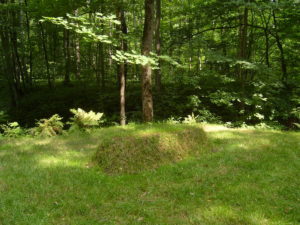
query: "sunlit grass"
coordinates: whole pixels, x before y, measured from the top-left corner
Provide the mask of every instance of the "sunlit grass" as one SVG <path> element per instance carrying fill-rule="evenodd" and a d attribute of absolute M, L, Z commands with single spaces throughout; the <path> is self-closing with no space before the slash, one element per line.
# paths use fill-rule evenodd
<path fill-rule="evenodd" d="M 148 133 L 157 133 L 172 129 L 170 126 L 158 125 L 150 127 L 143 125 L 124 128 L 115 127 L 97 130 L 89 134 L 76 133 L 54 138 L 28 138 L 0 140 L 0 224 L 6 225 L 59 224 L 154 224 L 237 225 L 296 225 L 300 223 L 300 133 L 274 131 L 229 129 L 219 126 L 205 125 L 212 149 L 197 158 L 183 160 L 179 163 L 163 166 L 153 171 L 147 171 L 132 175 L 109 176 L 90 164 L 97 147 L 102 140 L 130 132 L 133 136 Z"/>

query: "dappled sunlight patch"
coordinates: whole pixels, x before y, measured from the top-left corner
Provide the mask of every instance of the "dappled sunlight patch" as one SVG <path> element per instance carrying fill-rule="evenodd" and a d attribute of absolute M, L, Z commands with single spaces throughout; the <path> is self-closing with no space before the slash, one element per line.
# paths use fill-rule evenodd
<path fill-rule="evenodd" d="M 53 140 L 54 139 L 47 138 L 43 138 L 45 139 L 42 139 L 35 141 L 35 144 L 38 145 L 47 145 L 52 144 Z"/>
<path fill-rule="evenodd" d="M 247 216 L 251 224 L 256 225 L 273 225 L 284 224 L 288 224 L 285 222 L 281 221 L 277 219 L 275 219 L 271 220 L 267 218 L 261 213 L 255 212 L 256 213 L 252 213 L 248 216 Z"/>
<path fill-rule="evenodd" d="M 15 146 L 21 146 L 32 145 L 34 143 L 36 145 L 47 145 L 53 142 L 53 139 L 49 138 L 38 138 L 26 137 L 28 138 L 24 138 L 16 139 L 12 140 L 11 143 L 12 144 Z"/>
<path fill-rule="evenodd" d="M 218 225 L 269 225 L 290 224 L 286 221 L 282 221 L 277 218 L 266 218 L 262 212 L 245 212 L 240 208 L 223 205 L 215 205 L 208 208 L 201 208 L 197 209 L 195 213 L 192 214 L 190 218 L 191 224 L 195 224 Z"/>
<path fill-rule="evenodd" d="M 222 125 L 204 124 L 203 127 L 204 131 L 208 132 L 211 133 L 209 132 L 213 132 L 226 131 L 231 129 L 229 128 L 228 128 Z"/>
<path fill-rule="evenodd" d="M 238 212 L 227 206 L 211 206 L 210 208 L 198 210 L 198 222 L 202 222 L 206 224 L 213 224 L 211 225 L 218 224 L 228 224 L 232 225 L 245 224 L 243 225 L 250 224 L 245 219 L 240 217 L 239 212 Z"/>
<path fill-rule="evenodd" d="M 257 152 L 262 151 L 267 151 L 278 144 L 278 139 L 273 140 L 273 133 L 251 131 L 249 132 L 244 132 L 237 129 L 232 129 L 228 131 L 222 131 L 214 133 L 208 133 L 209 138 L 211 142 L 217 145 L 223 149 L 226 147 L 226 151 L 234 151 L 238 150 L 253 151 Z M 282 139 L 280 142 L 282 143 Z"/>
<path fill-rule="evenodd" d="M 38 161 L 38 165 L 42 167 L 53 167 L 57 166 L 68 167 L 84 167 L 84 163 L 82 161 L 78 160 L 79 158 L 78 156 L 75 158 L 67 155 L 64 157 L 50 156 L 41 158 L 36 161 Z"/>
<path fill-rule="evenodd" d="M 209 136 L 213 138 L 216 138 L 224 140 L 225 139 L 234 139 L 232 138 L 239 139 L 243 139 L 244 137 L 239 134 L 232 131 L 233 130 L 229 130 L 227 131 L 215 132 L 209 133 Z"/>
<path fill-rule="evenodd" d="M 64 151 L 54 152 L 50 154 L 46 154 L 36 155 L 35 160 L 37 164 L 37 166 L 42 167 L 54 167 L 58 166 L 63 167 L 83 167 L 85 168 L 89 161 L 88 159 L 89 159 L 88 155 L 83 151 L 66 150 Z"/>

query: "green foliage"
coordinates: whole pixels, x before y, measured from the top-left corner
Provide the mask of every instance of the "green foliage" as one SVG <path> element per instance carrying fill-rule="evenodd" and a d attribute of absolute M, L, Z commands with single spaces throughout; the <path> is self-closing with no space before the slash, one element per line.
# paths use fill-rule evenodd
<path fill-rule="evenodd" d="M 71 109 L 70 112 L 74 115 L 69 123 L 71 126 L 70 130 L 78 130 L 76 129 L 83 130 L 87 130 L 91 128 L 99 126 L 103 121 L 103 113 L 96 113 L 92 111 L 88 112 L 87 112 L 82 109 L 78 108 L 79 109 Z"/>
<path fill-rule="evenodd" d="M 101 13 L 96 13 L 95 16 L 95 22 L 91 22 L 86 16 L 72 16 L 71 14 L 67 14 L 67 19 L 60 17 L 45 17 L 44 16 L 42 20 L 39 21 L 44 22 L 50 22 L 56 25 L 58 25 L 62 26 L 66 29 L 71 30 L 82 36 L 88 41 L 95 42 L 99 42 L 107 44 L 112 44 L 116 42 L 115 40 L 111 38 L 108 34 L 101 34 L 104 30 L 104 26 L 109 26 L 110 23 L 114 24 L 118 24 L 121 23 L 117 20 L 116 20 L 115 16 L 105 16 Z"/>
<path fill-rule="evenodd" d="M 87 16 L 73 16 L 67 13 L 67 19 L 60 17 L 44 17 L 40 22 L 50 22 L 56 25 L 62 26 L 66 29 L 71 30 L 79 35 L 84 38 L 85 41 L 98 43 L 102 43 L 110 45 L 117 47 L 120 40 L 109 34 L 112 32 L 111 28 L 111 24 L 120 25 L 120 21 L 118 21 L 114 15 L 105 16 L 101 13 L 95 13 L 95 17 L 92 23 Z M 112 54 L 111 53 L 111 58 L 117 62 L 125 62 L 131 64 L 143 65 L 150 64 L 154 67 L 158 67 L 158 57 L 154 54 L 150 57 L 145 56 L 138 53 L 134 51 L 130 52 L 126 52 L 117 50 Z M 114 33 L 118 33 L 119 37 L 121 35 L 117 30 L 113 30 Z"/>
<path fill-rule="evenodd" d="M 37 135 L 45 137 L 49 137 L 59 135 L 63 133 L 63 130 L 64 124 L 62 121 L 63 118 L 61 117 L 57 114 L 54 115 L 48 119 L 43 119 L 39 120 L 36 124 L 37 126 L 33 131 L 34 135 Z"/>
<path fill-rule="evenodd" d="M 175 125 L 176 124 L 180 124 L 181 123 L 180 118 L 176 119 L 176 118 L 172 116 L 165 121 L 167 124 Z"/>
<path fill-rule="evenodd" d="M 8 118 L 7 112 L 6 114 L 4 111 L 0 111 L 0 124 L 7 122 Z"/>
<path fill-rule="evenodd" d="M 298 108 L 293 108 L 291 114 L 291 115 L 296 116 L 294 117 L 300 120 L 300 107 L 296 107 Z"/>
<path fill-rule="evenodd" d="M 182 123 L 185 124 L 196 124 L 197 122 L 198 116 L 195 116 L 193 112 L 192 114 L 187 116 L 187 117 L 184 118 Z"/>
<path fill-rule="evenodd" d="M 93 1 L 79 0 L 47 0 L 13 1 L 5 0 L 0 6 L 0 57 L 0 102 L 0 110 L 9 113 L 9 119 L 0 112 L 0 123 L 17 120 L 22 127 L 33 127 L 36 120 L 58 114 L 65 118 L 70 118 L 69 108 L 81 108 L 103 112 L 107 116 L 105 126 L 116 124 L 120 117 L 119 112 L 118 72 L 120 63 L 126 63 L 126 116 L 129 121 L 141 122 L 142 116 L 140 81 L 141 75 L 140 65 L 150 64 L 153 70 L 153 75 L 161 85 L 153 86 L 155 119 L 159 121 L 164 121 L 172 116 L 169 123 L 182 122 L 184 116 L 193 113 L 197 116 L 197 121 L 205 122 L 230 122 L 238 126 L 258 126 L 262 124 L 280 124 L 288 128 L 294 128 L 300 123 L 299 102 L 300 67 L 299 44 L 299 1 L 292 0 L 282 1 L 209 0 L 179 1 L 165 1 L 162 7 L 161 29 L 153 39 L 161 38 L 160 44 L 153 40 L 150 57 L 143 56 L 140 49 L 143 30 L 144 1 L 121 1 L 97 0 Z M 239 20 L 247 10 L 248 14 L 241 25 Z M 124 18 L 119 15 L 124 13 Z"/>
<path fill-rule="evenodd" d="M 0 125 L 1 130 L 2 128 L 3 134 L 6 137 L 13 137 L 11 138 L 19 137 L 25 134 L 25 132 L 20 126 L 18 122 L 10 122 L 12 123 L 8 123 L 6 124 Z"/>
<path fill-rule="evenodd" d="M 81 36 L 85 41 L 89 42 L 102 43 L 110 45 L 117 47 L 120 41 L 116 36 L 122 36 L 123 34 L 116 30 L 112 31 L 117 35 L 111 35 L 112 30 L 111 27 L 112 24 L 119 26 L 122 23 L 113 15 L 104 15 L 96 11 L 94 20 L 91 22 L 87 16 L 76 16 L 69 14 L 66 15 L 67 18 L 59 17 L 45 17 L 39 22 L 49 22 L 63 27 L 66 29 L 71 30 Z M 158 63 L 159 60 L 167 62 L 175 67 L 185 68 L 176 61 L 169 56 L 159 56 L 152 52 L 150 56 L 141 55 L 135 51 L 127 52 L 122 51 L 117 49 L 111 55 L 112 59 L 119 63 L 123 63 L 141 65 L 151 64 L 153 69 L 158 69 L 159 64 Z M 128 38 L 127 36 L 122 38 Z"/>
<path fill-rule="evenodd" d="M 221 121 L 221 117 L 216 115 L 213 113 L 206 109 L 202 109 L 197 111 L 197 121 L 201 122 L 212 123 L 220 123 Z"/>
<path fill-rule="evenodd" d="M 223 91 L 218 90 L 218 91 L 209 95 L 211 102 L 216 105 L 219 106 L 226 105 L 224 106 L 229 107 L 233 106 L 233 100 L 234 102 L 237 98 L 234 95 L 234 93 L 231 93 Z"/>
<path fill-rule="evenodd" d="M 187 107 L 191 108 L 193 112 L 198 111 L 196 110 L 200 107 L 201 101 L 197 95 L 192 95 L 188 97 Z"/>

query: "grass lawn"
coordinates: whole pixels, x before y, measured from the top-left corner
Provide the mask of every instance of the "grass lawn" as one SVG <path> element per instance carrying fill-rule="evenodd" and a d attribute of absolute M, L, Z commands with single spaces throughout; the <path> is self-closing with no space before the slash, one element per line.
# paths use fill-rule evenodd
<path fill-rule="evenodd" d="M 123 128 L 107 128 L 96 131 L 92 134 L 74 134 L 52 138 L 36 138 L 0 139 L 0 225 L 24 225 L 61 224 L 70 225 L 125 224 L 182 225 L 186 224 L 209 225 L 300 225 L 300 133 L 241 129 L 226 129 L 220 126 L 206 125 L 205 129 L 212 146 L 198 157 L 189 158 L 175 164 L 163 166 L 155 170 L 129 175 L 106 175 L 97 167 L 91 166 L 90 162 L 101 140 L 109 138 L 121 132 Z M 132 126 L 125 128 L 134 133 L 143 130 L 143 126 Z M 159 132 L 164 130 L 164 125 L 157 125 L 153 128 Z"/>

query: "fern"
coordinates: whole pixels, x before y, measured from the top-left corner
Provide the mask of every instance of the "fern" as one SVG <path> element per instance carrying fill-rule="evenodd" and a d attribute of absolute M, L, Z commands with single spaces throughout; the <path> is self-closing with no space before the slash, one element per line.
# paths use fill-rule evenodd
<path fill-rule="evenodd" d="M 85 130 L 94 127 L 99 126 L 102 121 L 101 120 L 104 114 L 102 113 L 96 113 L 92 111 L 88 112 L 87 112 L 82 109 L 78 108 L 79 109 L 72 109 L 70 110 L 72 114 L 74 114 L 75 115 L 71 118 L 71 122 L 67 123 L 71 125 L 71 129 L 76 129 Z"/>
<path fill-rule="evenodd" d="M 0 127 L 3 131 L 3 135 L 7 137 L 17 137 L 21 136 L 25 134 L 24 130 L 21 128 L 18 122 L 11 122 L 13 123 L 8 123 L 0 126 Z"/>
<path fill-rule="evenodd" d="M 198 116 L 195 116 L 193 112 L 192 114 L 187 116 L 187 117 L 184 118 L 183 123 L 184 124 L 193 124 L 197 123 Z"/>
<path fill-rule="evenodd" d="M 57 114 L 56 114 L 51 117 L 52 118 L 47 119 L 43 119 L 39 120 L 36 124 L 37 126 L 34 130 L 34 134 L 36 135 L 45 136 L 49 137 L 59 135 L 63 133 L 63 129 L 64 125 L 62 121 L 60 120 L 64 119 Z"/>

